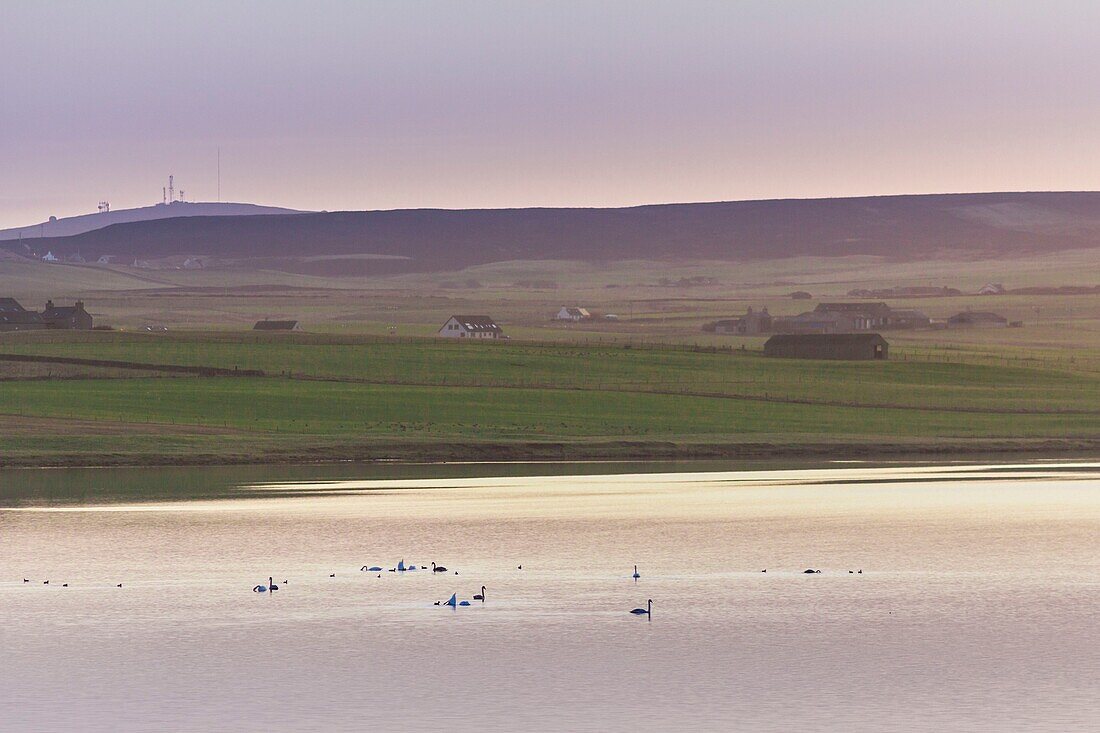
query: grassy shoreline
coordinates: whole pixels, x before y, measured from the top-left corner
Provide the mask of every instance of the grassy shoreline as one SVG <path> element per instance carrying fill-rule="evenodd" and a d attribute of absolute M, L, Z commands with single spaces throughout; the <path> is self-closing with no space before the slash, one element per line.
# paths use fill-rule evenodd
<path fill-rule="evenodd" d="M 315 445 L 293 448 L 270 446 L 261 449 L 246 443 L 243 451 L 201 449 L 162 453 L 154 450 L 126 451 L 7 453 L 0 457 L 0 468 L 70 468 L 271 465 L 316 465 L 354 463 L 379 463 L 530 462 L 559 461 L 566 462 L 793 459 L 856 460 L 973 460 L 983 456 L 1011 456 L 1029 460 L 1100 454 L 1100 438 L 1073 439 L 976 439 L 965 441 L 922 441 L 891 443 L 846 442 L 810 443 L 752 442 L 736 443 L 681 443 L 665 441 L 547 442 L 502 443 L 486 442 L 451 443 L 385 442 L 366 444 Z"/>

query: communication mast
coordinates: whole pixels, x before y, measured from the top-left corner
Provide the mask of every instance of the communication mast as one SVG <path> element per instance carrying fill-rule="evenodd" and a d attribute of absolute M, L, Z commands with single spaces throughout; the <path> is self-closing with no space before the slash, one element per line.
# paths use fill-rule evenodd
<path fill-rule="evenodd" d="M 98 211 L 101 213 L 108 213 L 110 210 L 110 206 L 109 202 L 105 201 L 101 201 L 98 206 Z"/>
<path fill-rule="evenodd" d="M 171 203 L 175 200 L 174 189 L 174 177 L 171 173 L 169 176 L 168 195 L 168 202 Z"/>

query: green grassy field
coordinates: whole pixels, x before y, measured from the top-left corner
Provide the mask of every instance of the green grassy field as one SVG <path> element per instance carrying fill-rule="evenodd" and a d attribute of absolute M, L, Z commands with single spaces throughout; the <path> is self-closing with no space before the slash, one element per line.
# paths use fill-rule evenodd
<path fill-rule="evenodd" d="M 339 380 L 388 385 L 515 388 L 681 394 L 705 397 L 746 397 L 825 404 L 1022 412 L 1100 411 L 1100 375 L 1075 370 L 1071 361 L 1054 359 L 1038 364 L 1009 358 L 988 364 L 979 353 L 938 351 L 925 347 L 908 354 L 902 350 L 889 362 L 838 362 L 766 359 L 759 351 L 679 347 L 526 343 L 468 343 L 443 340 L 295 335 L 174 333 L 161 334 L 30 332 L 0 341 L 0 353 L 77 357 L 131 362 L 264 370 L 268 375 Z"/>
<path fill-rule="evenodd" d="M 0 382 L 0 413 L 12 424 L 0 439 L 4 462 L 158 462 L 202 455 L 205 460 L 261 460 L 396 454 L 410 458 L 446 443 L 449 457 L 461 456 L 463 446 L 496 445 L 509 456 L 508 446 L 557 442 L 600 456 L 599 445 L 620 442 L 655 445 L 754 444 L 793 447 L 810 444 L 832 444 L 871 453 L 881 445 L 970 449 L 984 441 L 1100 441 L 1100 376 L 1064 368 L 935 361 L 831 362 L 768 359 L 751 351 L 609 345 L 595 346 L 507 342 L 490 344 L 389 338 L 207 333 L 142 334 L 137 333 L 22 333 L 0 340 L 0 352 L 135 362 L 264 370 L 264 378 L 151 377 L 148 371 L 79 374 L 70 365 L 60 378 Z"/>

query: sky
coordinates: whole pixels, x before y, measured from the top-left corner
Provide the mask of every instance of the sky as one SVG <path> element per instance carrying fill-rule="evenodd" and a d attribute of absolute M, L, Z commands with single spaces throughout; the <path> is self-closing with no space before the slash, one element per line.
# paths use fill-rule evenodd
<path fill-rule="evenodd" d="M 1100 190 L 1100 2 L 863 1 L 587 2 L 338 1 L 284 2 L 109 0 L 102 2 L 0 2 L 0 228 L 94 211 L 102 199 L 116 209 L 157 203 L 170 172 L 189 200 L 218 201 L 218 150 L 221 158 L 221 199 L 330 211 L 432 207 L 613 206 L 666 202 L 965 191 Z"/>

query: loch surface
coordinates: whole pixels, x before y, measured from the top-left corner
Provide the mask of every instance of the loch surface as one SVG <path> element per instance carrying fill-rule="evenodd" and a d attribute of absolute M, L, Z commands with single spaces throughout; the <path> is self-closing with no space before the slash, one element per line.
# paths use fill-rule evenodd
<path fill-rule="evenodd" d="M 879 466 L 868 464 L 726 470 L 704 465 L 563 465 L 355 468 L 0 470 L 0 731 L 793 731 L 1094 731 L 1100 725 L 1100 463 L 1062 462 L 1022 464 Z M 453 594 L 468 600 L 485 585 L 486 601 L 455 609 L 433 605 Z M 400 562 L 447 566 L 447 571 L 388 572 Z M 252 592 L 271 575 L 281 587 L 274 594 Z M 652 598 L 652 618 L 628 613 Z"/>

